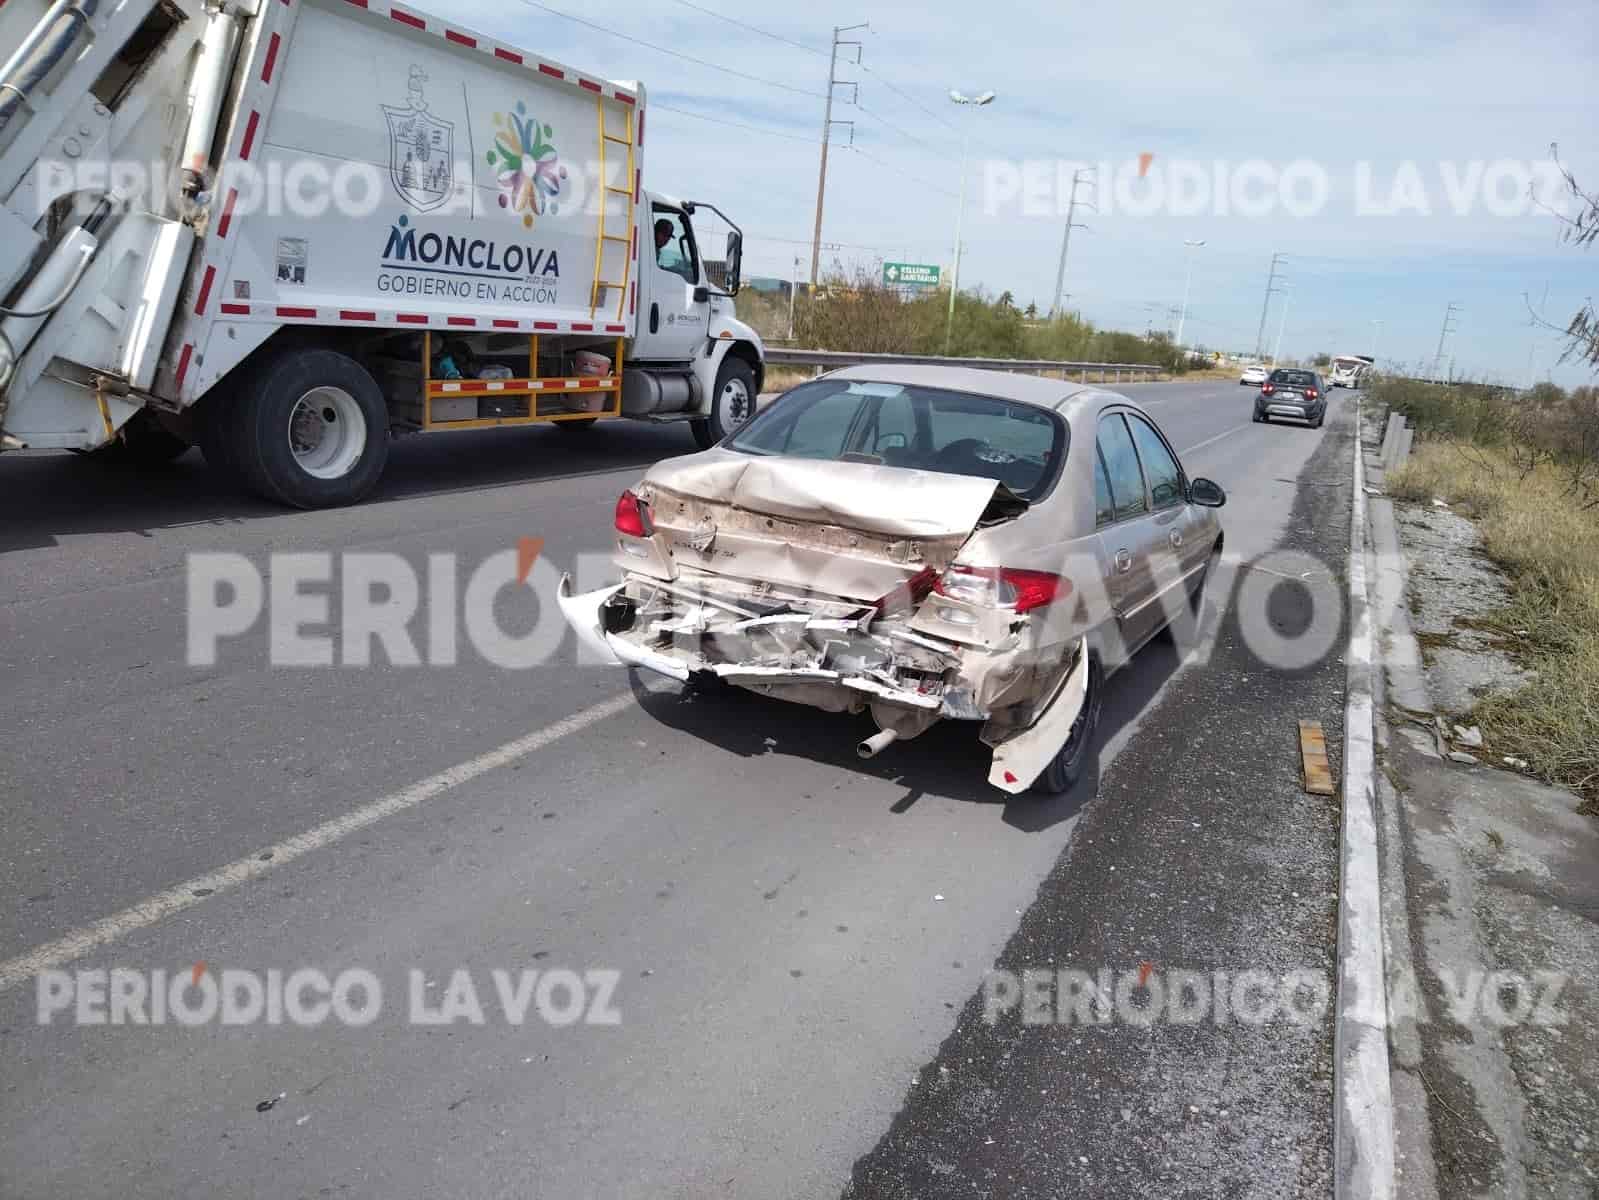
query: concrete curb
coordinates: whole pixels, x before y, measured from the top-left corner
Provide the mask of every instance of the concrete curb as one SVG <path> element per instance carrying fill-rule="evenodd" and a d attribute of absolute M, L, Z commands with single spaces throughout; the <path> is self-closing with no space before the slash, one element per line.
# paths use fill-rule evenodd
<path fill-rule="evenodd" d="M 1334 1196 L 1340 1200 L 1384 1200 L 1395 1195 L 1395 1152 L 1393 1098 L 1389 1066 L 1381 889 L 1375 805 L 1375 651 L 1368 577 L 1362 403 L 1357 401 L 1349 564 L 1351 623 L 1347 655 L 1338 936 L 1337 1012 L 1334 1035 Z"/>

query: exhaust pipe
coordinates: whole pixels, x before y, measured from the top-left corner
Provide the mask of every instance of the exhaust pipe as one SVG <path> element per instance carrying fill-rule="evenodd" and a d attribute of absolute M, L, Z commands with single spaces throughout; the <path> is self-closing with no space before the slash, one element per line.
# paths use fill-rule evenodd
<path fill-rule="evenodd" d="M 857 746 L 857 755 L 863 759 L 871 759 L 899 738 L 897 731 L 890 729 L 881 731 L 869 738 L 862 740 Z"/>

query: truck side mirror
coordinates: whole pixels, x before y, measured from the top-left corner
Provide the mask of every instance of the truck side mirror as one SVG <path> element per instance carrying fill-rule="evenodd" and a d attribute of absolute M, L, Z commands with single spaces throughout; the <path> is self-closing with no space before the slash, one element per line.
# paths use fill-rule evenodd
<path fill-rule="evenodd" d="M 736 295 L 740 287 L 742 247 L 742 234 L 736 230 L 729 233 L 727 237 L 725 256 L 725 290 L 731 295 Z"/>

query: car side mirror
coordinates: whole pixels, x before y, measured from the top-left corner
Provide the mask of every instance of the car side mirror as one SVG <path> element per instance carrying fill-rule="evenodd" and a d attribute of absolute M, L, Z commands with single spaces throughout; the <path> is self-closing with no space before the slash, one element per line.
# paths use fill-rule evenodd
<path fill-rule="evenodd" d="M 1204 507 L 1222 507 L 1226 502 L 1226 494 L 1219 485 L 1206 478 L 1196 478 L 1189 483 L 1189 502 Z"/>
<path fill-rule="evenodd" d="M 707 287 L 703 286 L 695 286 L 692 296 L 694 303 L 704 303 L 709 301 L 709 291 Z"/>

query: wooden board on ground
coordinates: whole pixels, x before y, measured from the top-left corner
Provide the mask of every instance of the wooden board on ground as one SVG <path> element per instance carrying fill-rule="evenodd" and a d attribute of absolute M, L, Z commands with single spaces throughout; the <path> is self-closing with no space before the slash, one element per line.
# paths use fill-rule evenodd
<path fill-rule="evenodd" d="M 1299 720 L 1298 726 L 1304 785 L 1304 790 L 1308 793 L 1318 795 L 1334 795 L 1333 778 L 1328 760 L 1325 735 L 1320 721 Z"/>

